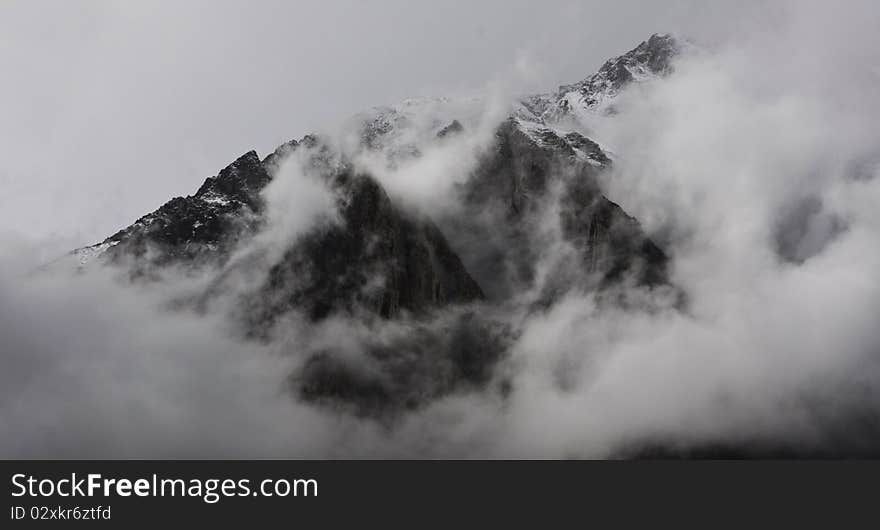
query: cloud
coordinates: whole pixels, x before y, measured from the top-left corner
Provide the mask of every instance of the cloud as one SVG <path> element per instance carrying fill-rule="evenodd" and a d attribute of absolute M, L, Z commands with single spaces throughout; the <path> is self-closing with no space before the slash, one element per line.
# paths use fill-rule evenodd
<path fill-rule="evenodd" d="M 775 24 L 745 24 L 713 45 L 712 51 L 682 58 L 670 78 L 623 93 L 617 116 L 585 122 L 585 132 L 618 154 L 613 171 L 601 181 L 606 194 L 639 220 L 670 255 L 672 280 L 687 295 L 684 307 L 672 304 L 660 293 L 622 286 L 628 304 L 615 304 L 594 294 L 571 291 L 545 311 L 530 310 L 535 292 L 484 316 L 513 330 L 490 382 L 447 394 L 388 423 L 301 401 L 289 383 L 315 352 L 331 350 L 366 371 L 378 369 L 364 351 L 386 347 L 402 354 L 448 355 L 449 344 L 441 340 L 458 315 L 446 312 L 425 323 L 331 320 L 314 327 L 291 314 L 267 341 L 245 340 L 229 328 L 227 310 L 235 284 L 201 314 L 169 307 L 168 301 L 194 288 L 189 279 L 170 275 L 163 284 L 127 285 L 106 269 L 21 277 L 20 272 L 37 254 L 31 242 L 5 245 L 0 277 L 0 334 L 4 339 L 0 394 L 0 454 L 9 457 L 255 457 L 259 456 L 448 457 L 609 457 L 659 448 L 684 451 L 710 447 L 768 448 L 853 454 L 875 451 L 880 434 L 880 337 L 875 320 L 880 311 L 880 151 L 875 92 L 880 79 L 873 3 L 854 3 L 848 11 L 814 3 L 779 3 L 768 15 Z M 490 137 L 494 112 L 464 122 L 464 135 L 425 149 L 421 158 L 390 166 L 385 159 L 358 158 L 356 164 L 373 172 L 402 204 L 436 215 L 449 210 L 454 184 L 466 177 Z M 332 221 L 332 197 L 292 159 L 267 191 L 270 223 L 250 247 L 279 252 L 317 222 Z M 566 272 L 562 241 L 552 225 L 553 201 L 541 222 L 542 275 Z M 516 67 L 528 70 L 542 55 L 528 53 Z M 438 347 L 406 339 L 418 330 Z M 433 113 L 416 129 L 434 133 Z M 483 101 L 509 102 L 509 89 Z M 716 27 L 719 13 L 705 14 L 707 27 Z"/>
<path fill-rule="evenodd" d="M 864 71 L 880 61 L 875 52 L 803 37 L 818 34 L 819 10 L 805 8 L 785 27 L 680 61 L 673 76 L 655 85 L 634 89 L 622 98 L 619 115 L 591 123 L 593 133 L 621 155 L 605 184 L 608 195 L 641 220 L 663 242 L 672 257 L 673 281 L 687 293 L 688 311 L 636 312 L 596 307 L 591 297 L 571 300 L 527 322 L 515 355 L 525 367 L 516 381 L 526 389 L 513 395 L 511 430 L 500 450 L 521 456 L 604 456 L 645 443 L 677 448 L 721 446 L 865 451 L 876 447 L 880 337 L 873 324 L 880 299 L 875 271 L 880 259 L 877 218 L 871 207 L 880 192 L 876 166 L 873 176 L 856 177 L 852 170 L 866 160 L 878 160 L 877 104 L 867 87 L 876 85 Z M 780 254 L 779 239 L 783 228 L 795 232 L 795 246 L 806 249 L 796 259 Z M 792 204 L 813 203 L 812 215 L 802 215 Z M 840 79 L 863 80 L 867 85 L 840 87 Z M 770 49 L 793 54 L 794 62 L 785 62 Z M 829 219 L 839 219 L 839 229 L 829 230 Z M 849 42 L 866 44 L 862 33 Z M 847 25 L 837 16 L 832 28 Z M 865 61 L 852 62 L 853 51 Z"/>

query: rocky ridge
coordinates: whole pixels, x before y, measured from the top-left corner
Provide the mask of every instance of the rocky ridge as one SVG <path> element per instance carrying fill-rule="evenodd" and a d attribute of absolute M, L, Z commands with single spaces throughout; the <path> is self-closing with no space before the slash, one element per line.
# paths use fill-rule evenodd
<path fill-rule="evenodd" d="M 340 222 L 321 224 L 287 244 L 277 261 L 269 264 L 264 281 L 242 299 L 248 328 L 263 337 L 286 313 L 297 312 L 314 322 L 341 316 L 407 322 L 412 334 L 364 346 L 365 355 L 376 363 L 379 376 L 367 377 L 344 362 L 332 351 L 314 351 L 302 372 L 292 377 L 301 396 L 319 402 L 352 403 L 357 414 L 377 414 L 414 407 L 464 386 L 490 384 L 492 366 L 503 357 L 504 345 L 513 331 L 493 320 L 488 309 L 520 297 L 524 292 L 539 292 L 538 307 L 546 307 L 567 290 L 601 289 L 625 281 L 648 288 L 666 284 L 666 256 L 646 235 L 636 220 L 603 195 L 596 177 L 613 163 L 601 146 L 578 131 L 560 126 L 563 120 L 583 112 L 608 112 L 615 96 L 629 84 L 668 74 L 679 47 L 673 37 L 655 35 L 631 51 L 605 63 L 595 75 L 550 94 L 527 97 L 496 129 L 491 144 L 458 188 L 458 214 L 432 220 L 395 202 L 374 177 L 356 168 L 336 153 L 330 143 L 312 135 L 283 144 L 262 160 L 251 150 L 205 181 L 194 195 L 173 199 L 97 245 L 73 251 L 82 264 L 96 260 L 128 267 L 134 278 L 149 278 L 154 270 L 167 266 L 215 267 L 222 271 L 233 251 L 258 233 L 265 222 L 264 191 L 291 153 L 310 152 L 310 171 L 318 173 L 335 196 Z M 420 109 L 449 103 L 444 99 L 412 100 L 362 116 L 358 142 L 363 149 L 390 153 L 389 160 L 403 161 L 421 156 L 420 147 L 466 135 L 469 127 L 454 115 L 425 118 Z M 562 239 L 574 256 L 554 274 L 538 277 L 547 254 L 543 235 L 533 229 L 549 211 L 554 212 Z"/>

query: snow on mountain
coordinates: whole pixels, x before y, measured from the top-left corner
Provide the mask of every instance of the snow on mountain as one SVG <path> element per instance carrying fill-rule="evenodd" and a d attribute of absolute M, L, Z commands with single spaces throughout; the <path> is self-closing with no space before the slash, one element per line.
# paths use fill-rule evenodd
<path fill-rule="evenodd" d="M 609 154 L 599 143 L 580 134 L 591 117 L 614 114 L 614 101 L 621 92 L 634 83 L 646 83 L 672 72 L 674 58 L 688 45 L 667 34 L 655 34 L 632 50 L 605 62 L 599 71 L 579 82 L 559 87 L 555 92 L 523 97 L 510 109 L 507 120 L 537 147 L 567 153 L 576 160 L 598 167 L 610 164 Z M 78 263 L 84 265 L 109 251 L 115 252 L 132 251 L 133 242 L 137 240 L 136 253 L 143 253 L 146 240 L 167 243 L 188 242 L 182 251 L 186 257 L 214 253 L 222 243 L 221 235 L 242 211 L 254 212 L 260 209 L 258 192 L 269 180 L 279 161 L 299 145 L 294 140 L 281 145 L 261 162 L 255 152 L 245 154 L 216 176 L 208 179 L 193 196 L 176 198 L 101 243 L 73 251 Z M 483 96 L 468 97 L 431 97 L 409 98 L 392 105 L 377 107 L 353 117 L 350 124 L 357 133 L 354 142 L 357 147 L 383 153 L 392 164 L 419 156 L 425 146 L 479 126 L 486 116 L 488 102 Z M 318 140 L 310 134 L 301 141 L 308 145 L 316 144 Z"/>
<path fill-rule="evenodd" d="M 611 114 L 615 112 L 613 102 L 620 92 L 632 84 L 648 82 L 669 74 L 672 70 L 674 58 L 687 46 L 671 35 L 667 34 L 655 34 L 631 51 L 606 61 L 598 72 L 577 83 L 561 86 L 553 93 L 530 96 L 522 100 L 523 107 L 532 118 L 545 123 L 557 123 L 566 118 L 572 117 L 576 118 L 591 114 Z"/>
<path fill-rule="evenodd" d="M 306 400 L 354 406 L 358 414 L 382 414 L 389 410 L 415 407 L 460 388 L 489 385 L 492 367 L 503 355 L 511 331 L 490 314 L 512 306 L 527 311 L 549 307 L 572 291 L 611 290 L 623 282 L 648 289 L 669 289 L 666 255 L 624 209 L 603 195 L 598 176 L 612 162 L 607 153 L 574 123 L 581 114 L 609 112 L 616 96 L 628 86 L 668 74 L 678 46 L 672 37 L 655 35 L 630 52 L 606 62 L 598 73 L 549 95 L 530 96 L 507 108 L 485 98 L 412 98 L 354 116 L 345 137 L 308 136 L 284 143 L 263 159 L 251 150 L 203 183 L 193 195 L 174 198 L 102 242 L 70 253 L 81 267 L 96 261 L 126 268 L 132 278 L 161 282 L 163 267 L 204 272 L 214 278 L 196 304 L 206 304 L 223 293 L 235 293 L 231 316 L 249 337 L 265 337 L 293 311 L 316 323 L 344 315 L 366 323 L 376 318 L 410 323 L 416 330 L 393 343 L 375 343 L 366 353 L 380 369 L 379 378 L 362 373 L 346 362 L 344 352 L 312 351 L 297 378 L 299 391 Z M 274 205 L 263 191 L 279 174 L 284 160 L 300 163 L 303 172 L 319 178 L 332 196 L 340 222 L 324 223 L 294 237 L 273 238 L 274 253 L 248 246 L 265 233 Z M 453 209 L 435 212 L 399 202 L 396 194 L 387 191 L 378 173 L 410 161 L 421 162 L 448 147 L 447 156 L 473 156 L 468 165 L 440 165 L 439 178 L 454 180 Z M 380 166 L 361 163 L 376 158 Z"/>

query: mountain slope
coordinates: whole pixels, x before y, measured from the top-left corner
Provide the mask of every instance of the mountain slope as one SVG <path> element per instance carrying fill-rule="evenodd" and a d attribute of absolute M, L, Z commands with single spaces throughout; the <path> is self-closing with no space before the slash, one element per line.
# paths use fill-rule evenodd
<path fill-rule="evenodd" d="M 460 109 L 480 107 L 481 100 L 411 100 L 361 116 L 354 153 L 314 135 L 282 144 L 262 161 L 252 150 L 209 179 L 192 196 L 175 198 L 99 244 L 73 251 L 83 265 L 92 260 L 125 268 L 133 278 L 155 280 L 166 267 L 205 271 L 216 276 L 199 300 L 199 308 L 234 292 L 234 316 L 252 339 L 267 340 L 286 315 L 297 314 L 316 324 L 336 318 L 354 318 L 353 324 L 373 326 L 376 319 L 395 322 L 395 335 L 362 340 L 357 356 L 374 366 L 367 371 L 350 362 L 351 352 L 322 347 L 301 352 L 308 360 L 292 379 L 302 397 L 321 403 L 348 403 L 360 415 L 419 407 L 429 400 L 460 389 L 499 383 L 492 367 L 504 357 L 509 338 L 518 332 L 490 316 L 511 304 L 525 304 L 527 312 L 547 307 L 570 290 L 601 290 L 623 282 L 649 289 L 666 283 L 666 257 L 630 215 L 603 195 L 597 177 L 613 163 L 601 146 L 564 122 L 586 112 L 610 109 L 615 96 L 629 84 L 668 73 L 678 48 L 671 36 L 654 36 L 627 54 L 607 62 L 598 73 L 552 94 L 526 98 L 500 123 L 466 175 L 448 175 L 456 182 L 456 207 L 432 220 L 388 194 L 380 182 L 355 161 L 364 152 L 384 154 L 390 171 L 423 156 L 424 151 L 452 144 L 475 133 Z M 288 240 L 275 241 L 277 253 L 251 248 L 267 224 L 266 190 L 290 160 L 319 180 L 333 197 L 335 216 Z"/>
<path fill-rule="evenodd" d="M 237 238 L 256 229 L 263 204 L 259 193 L 271 179 L 254 150 L 237 159 L 213 177 L 208 178 L 193 196 L 173 198 L 155 211 L 144 216 L 128 227 L 109 237 L 99 244 L 74 251 L 83 264 L 98 254 L 113 262 L 128 261 L 134 264 L 133 272 L 146 273 L 149 266 L 179 263 L 201 264 L 207 261 L 216 262 L 226 256 Z"/>
<path fill-rule="evenodd" d="M 669 34 L 655 34 L 631 51 L 606 61 L 598 72 L 577 83 L 560 86 L 555 93 L 537 95 L 526 98 L 521 101 L 535 119 L 548 123 L 558 122 L 568 117 L 578 117 L 590 112 L 599 113 L 615 113 L 613 103 L 616 96 L 630 84 L 653 80 L 671 73 L 675 57 L 681 53 L 684 44 Z"/>
<path fill-rule="evenodd" d="M 439 220 L 442 228 L 457 243 L 465 263 L 492 300 L 507 300 L 533 288 L 543 292 L 543 296 L 557 296 L 571 289 L 589 290 L 631 277 L 636 284 L 648 286 L 665 283 L 666 256 L 643 232 L 639 223 L 601 193 L 596 176 L 610 166 L 611 161 L 596 143 L 576 132 L 561 134 L 549 128 L 526 128 L 518 118 L 510 118 L 498 128 L 494 144 L 461 188 L 463 213 Z M 561 249 L 552 250 L 547 246 L 559 238 L 574 251 L 581 265 L 556 264 L 566 269 L 562 283 L 558 274 L 539 276 L 539 269 L 547 264 L 547 255 L 558 255 Z M 555 233 L 547 234 L 548 218 L 556 229 Z"/>
<path fill-rule="evenodd" d="M 394 205 L 382 187 L 371 177 L 346 171 L 334 177 L 334 185 L 340 197 L 341 222 L 328 224 L 310 232 L 288 250 L 279 262 L 271 268 L 267 282 L 260 292 L 261 312 L 267 318 L 297 308 L 316 321 L 338 312 L 351 313 L 360 308 L 387 318 L 399 316 L 403 312 L 422 314 L 434 307 L 483 299 L 483 292 L 467 272 L 443 235 L 431 221 L 405 212 Z"/>

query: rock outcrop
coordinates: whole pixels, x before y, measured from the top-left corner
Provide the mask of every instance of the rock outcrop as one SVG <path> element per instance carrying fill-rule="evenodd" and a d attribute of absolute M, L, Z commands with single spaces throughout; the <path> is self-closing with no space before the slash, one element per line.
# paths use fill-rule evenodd
<path fill-rule="evenodd" d="M 297 308 L 316 321 L 339 311 L 350 314 L 363 309 L 386 318 L 394 318 L 404 313 L 421 314 L 446 305 L 464 303 L 482 299 L 484 293 L 468 273 L 442 233 L 431 221 L 394 205 L 378 182 L 366 175 L 344 172 L 334 178 L 333 186 L 339 197 L 340 222 L 323 225 L 310 232 L 288 250 L 281 261 L 272 267 L 268 280 L 260 295 L 267 318 Z"/>
<path fill-rule="evenodd" d="M 97 245 L 74 251 L 79 257 L 91 259 L 95 254 L 101 254 L 104 259 L 118 263 L 124 261 L 130 265 L 133 275 L 148 275 L 152 267 L 179 264 L 195 266 L 222 261 L 240 237 L 253 233 L 258 227 L 263 204 L 259 194 L 270 178 L 255 151 L 250 151 L 237 159 L 217 175 L 207 179 L 193 196 L 173 198 L 155 211 L 142 217 L 128 227 L 109 237 Z"/>
<path fill-rule="evenodd" d="M 600 290 L 623 281 L 647 288 L 666 283 L 666 256 L 646 235 L 637 221 L 603 195 L 597 176 L 613 163 L 599 144 L 563 122 L 583 112 L 607 111 L 613 98 L 630 83 L 669 73 L 678 46 L 671 37 L 655 35 L 627 54 L 607 62 L 597 73 L 582 82 L 561 87 L 557 93 L 526 98 L 497 128 L 493 140 L 468 175 L 457 176 L 459 208 L 432 220 L 391 198 L 376 179 L 322 139 L 312 135 L 284 143 L 262 160 L 251 150 L 205 182 L 192 196 L 175 198 L 99 244 L 75 251 L 82 263 L 97 258 L 128 269 L 135 278 L 151 280 L 166 266 L 214 270 L 217 276 L 198 303 L 204 305 L 219 293 L 231 291 L 227 282 L 248 277 L 247 290 L 234 292 L 240 310 L 234 312 L 251 339 L 267 338 L 285 315 L 295 312 L 315 325 L 335 317 L 354 319 L 359 323 L 394 323 L 395 333 L 359 342 L 361 365 L 349 363 L 352 354 L 325 348 L 303 352 L 307 361 L 291 379 L 302 398 L 347 407 L 359 414 L 376 415 L 414 408 L 450 392 L 502 382 L 493 377 L 493 366 L 503 358 L 511 337 L 517 333 L 505 320 L 490 317 L 524 293 L 540 293 L 528 303 L 547 307 L 568 290 Z M 308 172 L 323 181 L 334 200 L 337 215 L 278 245 L 269 262 L 238 260 L 268 221 L 264 193 L 289 157 L 301 156 Z M 357 135 L 360 152 L 385 153 L 390 169 L 419 157 L 433 146 L 454 146 L 469 130 L 457 117 L 435 114 L 448 100 L 410 100 L 368 116 Z M 424 105 L 431 106 L 431 116 L 418 114 Z"/>

